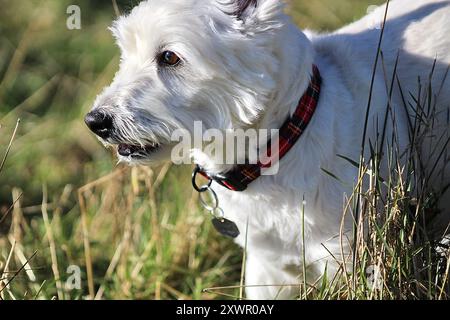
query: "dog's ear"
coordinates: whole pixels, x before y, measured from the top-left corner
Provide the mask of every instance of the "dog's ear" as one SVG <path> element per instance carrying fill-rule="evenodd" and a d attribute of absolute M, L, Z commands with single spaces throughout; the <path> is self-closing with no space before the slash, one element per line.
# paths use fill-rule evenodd
<path fill-rule="evenodd" d="M 258 0 L 236 0 L 236 8 L 235 12 L 233 12 L 234 15 L 240 19 L 244 19 L 246 14 L 248 10 L 251 10 L 256 8 L 258 4 Z"/>
<path fill-rule="evenodd" d="M 232 5 L 234 9 L 232 15 L 246 24 L 258 23 L 259 24 L 270 23 L 274 23 L 275 17 L 283 12 L 283 4 L 282 0 L 231 0 Z"/>

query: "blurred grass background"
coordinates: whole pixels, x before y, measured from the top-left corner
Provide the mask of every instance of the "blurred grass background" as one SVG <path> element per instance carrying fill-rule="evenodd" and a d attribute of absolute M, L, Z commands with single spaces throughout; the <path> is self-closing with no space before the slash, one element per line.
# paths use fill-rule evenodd
<path fill-rule="evenodd" d="M 230 241 L 217 235 L 211 228 L 207 217 L 197 206 L 197 200 L 191 189 L 188 169 L 166 167 L 154 169 L 116 166 L 116 161 L 111 152 L 103 148 L 84 125 L 83 118 L 100 90 L 111 81 L 118 67 L 119 53 L 107 28 L 115 17 L 112 1 L 62 0 L 0 1 L 0 155 L 5 151 L 18 117 L 21 121 L 9 156 L 0 176 L 0 274 L 0 286 L 14 276 L 14 280 L 2 293 L 2 298 L 76 299 L 90 297 L 113 299 L 123 298 L 158 299 L 209 299 L 237 295 L 237 290 L 202 290 L 210 287 L 239 285 L 242 252 Z M 378 0 L 295 0 L 288 2 L 287 10 L 299 26 L 323 31 L 335 29 L 364 15 L 369 5 L 383 3 Z M 66 8 L 73 3 L 81 7 L 82 30 L 68 30 L 66 26 Z M 81 267 L 81 290 L 67 290 L 64 285 L 70 274 L 65 271 L 71 264 Z M 126 12 L 139 1 L 117 1 L 120 12 Z M 23 273 L 15 273 L 36 250 L 35 255 Z"/>

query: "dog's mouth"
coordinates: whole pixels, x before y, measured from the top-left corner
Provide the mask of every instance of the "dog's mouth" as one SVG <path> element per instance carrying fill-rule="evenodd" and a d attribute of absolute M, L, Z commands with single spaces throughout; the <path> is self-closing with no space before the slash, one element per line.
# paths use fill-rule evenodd
<path fill-rule="evenodd" d="M 157 151 L 161 148 L 161 145 L 156 143 L 143 146 L 134 145 L 126 144 L 122 143 L 124 144 L 119 144 L 117 147 L 117 151 L 119 155 L 125 157 L 140 158 L 144 158 Z"/>

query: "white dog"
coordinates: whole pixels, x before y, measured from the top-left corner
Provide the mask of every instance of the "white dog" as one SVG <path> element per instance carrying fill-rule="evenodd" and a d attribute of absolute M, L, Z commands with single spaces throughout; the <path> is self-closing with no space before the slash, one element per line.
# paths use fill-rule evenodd
<path fill-rule="evenodd" d="M 285 14 L 280 0 L 151 0 L 140 3 L 129 15 L 117 19 L 112 29 L 122 52 L 120 69 L 113 82 L 97 99 L 93 109 L 86 117 L 86 123 L 107 144 L 116 145 L 120 159 L 134 163 L 150 164 L 169 158 L 172 146 L 171 135 L 176 129 L 183 128 L 192 131 L 194 121 L 201 121 L 205 127 L 223 130 L 242 128 L 280 129 L 296 111 L 304 112 L 298 101 L 309 94 L 307 88 L 313 84 L 319 90 L 318 104 L 311 103 L 312 118 L 307 120 L 301 136 L 279 162 L 279 171 L 277 175 L 257 177 L 241 192 L 231 190 L 216 183 L 212 184 L 227 219 L 236 223 L 241 233 L 236 240 L 244 247 L 248 221 L 246 274 L 247 298 L 288 298 L 298 293 L 298 287 L 285 286 L 281 292 L 279 285 L 298 285 L 303 263 L 307 265 L 309 275 L 321 276 L 325 268 L 332 274 L 338 266 L 336 256 L 342 259 L 339 238 L 344 200 L 350 194 L 357 175 L 357 169 L 337 155 L 359 160 L 372 74 L 385 6 L 380 7 L 364 18 L 333 33 L 324 35 L 300 31 Z M 418 96 L 418 76 L 425 85 L 436 58 L 432 81 L 438 113 L 436 129 L 443 130 L 448 127 L 447 111 L 450 105 L 450 79 L 444 80 L 450 61 L 450 0 L 392 0 L 390 5 L 382 46 L 383 57 L 379 59 L 373 86 L 373 94 L 368 122 L 366 144 L 374 140 L 384 118 L 396 59 L 399 54 L 396 80 L 391 96 L 391 106 L 401 150 L 408 146 L 408 119 L 404 105 L 405 100 L 415 105 L 412 96 Z M 233 166 L 216 163 L 200 150 L 193 150 L 194 162 L 201 166 L 205 175 L 216 178 L 231 171 Z M 322 168 L 338 175 L 347 184 L 342 184 L 323 172 Z M 344 222 L 344 231 L 351 230 L 351 218 Z M 392 121 L 388 121 L 387 136 L 393 131 Z M 449 180 L 449 168 L 439 176 Z M 441 206 L 448 211 L 450 204 L 447 200 Z M 303 245 L 306 249 L 304 262 L 301 254 Z M 317 66 L 322 82 L 318 73 L 313 74 L 313 66 Z M 304 227 L 301 222 L 304 209 Z"/>

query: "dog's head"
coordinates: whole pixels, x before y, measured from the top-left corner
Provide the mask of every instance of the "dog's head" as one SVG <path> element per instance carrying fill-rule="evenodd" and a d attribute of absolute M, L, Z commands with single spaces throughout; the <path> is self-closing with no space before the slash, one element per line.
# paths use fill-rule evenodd
<path fill-rule="evenodd" d="M 112 84 L 98 96 L 92 110 L 85 118 L 88 127 L 107 144 L 116 145 L 120 160 L 138 163 L 147 163 L 166 159 L 172 146 L 171 135 L 173 131 L 182 128 L 192 133 L 194 121 L 202 121 L 204 129 L 215 128 L 221 130 L 250 127 L 256 124 L 263 113 L 267 103 L 272 97 L 277 85 L 276 75 L 280 62 L 275 51 L 278 30 L 283 29 L 285 18 L 280 0 L 152 0 L 140 3 L 129 15 L 119 18 L 113 25 L 111 29 L 121 50 L 120 68 Z"/>

